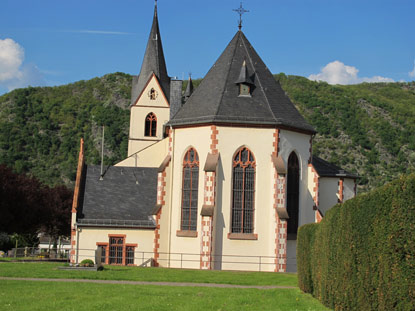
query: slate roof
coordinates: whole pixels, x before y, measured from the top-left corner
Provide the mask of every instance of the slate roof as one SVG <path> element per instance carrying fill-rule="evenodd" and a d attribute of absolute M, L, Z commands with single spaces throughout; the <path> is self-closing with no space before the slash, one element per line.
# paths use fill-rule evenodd
<path fill-rule="evenodd" d="M 306 122 L 287 96 L 247 39 L 242 31 L 238 31 L 226 48 L 195 91 L 169 123 L 174 126 L 178 126 L 205 123 L 233 123 L 284 126 L 308 132 L 315 133 L 314 128 Z M 241 79 L 241 70 L 242 78 L 253 82 L 251 96 L 239 96 L 238 79 Z M 243 67 L 244 60 L 246 64 L 246 72 L 242 71 Z M 249 75 L 244 77 L 245 73 Z"/>
<path fill-rule="evenodd" d="M 330 163 L 318 157 L 313 155 L 312 158 L 312 164 L 315 169 L 320 177 L 341 177 L 352 178 L 354 179 L 359 178 L 358 176 L 350 173 L 333 164 Z"/>
<path fill-rule="evenodd" d="M 167 73 L 167 69 L 165 61 L 158 21 L 157 8 L 157 3 L 156 1 L 152 26 L 149 37 L 143 61 L 140 73 L 137 81 L 132 87 L 132 93 L 131 104 L 133 105 L 147 84 L 153 73 L 156 75 L 163 91 L 168 100 L 170 96 L 170 78 Z"/>
<path fill-rule="evenodd" d="M 83 224 L 111 226 L 125 226 L 154 228 L 155 224 L 153 219 L 149 217 L 156 203 L 157 189 L 157 168 L 118 167 L 110 166 L 106 171 L 101 181 L 100 178 L 100 166 L 90 165 L 85 167 L 86 172 L 83 190 L 83 200 L 78 211 L 78 224 Z"/>

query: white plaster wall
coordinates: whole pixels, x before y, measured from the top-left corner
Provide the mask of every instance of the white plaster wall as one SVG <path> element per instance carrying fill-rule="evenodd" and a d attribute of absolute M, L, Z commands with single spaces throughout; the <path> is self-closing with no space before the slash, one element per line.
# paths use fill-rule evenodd
<path fill-rule="evenodd" d="M 162 140 L 157 142 L 152 142 L 148 147 L 141 151 L 137 153 L 133 154 L 119 163 L 115 164 L 115 166 L 138 167 L 159 167 L 168 153 L 168 137 Z"/>
<path fill-rule="evenodd" d="M 280 154 L 287 166 L 288 162 L 288 158 L 292 151 L 295 151 L 300 162 L 300 182 L 299 215 L 299 226 L 309 223 L 314 222 L 315 218 L 315 213 L 313 209 L 314 202 L 312 196 L 309 190 L 309 172 L 308 163 L 310 156 L 310 135 L 285 130 L 281 130 L 280 135 Z"/>
<path fill-rule="evenodd" d="M 343 192 L 344 200 L 345 201 L 354 197 L 355 193 L 354 194 L 355 183 L 354 179 L 346 178 L 345 177 L 343 184 L 343 188 L 344 188 Z"/>
<path fill-rule="evenodd" d="M 166 184 L 165 189 L 166 193 L 164 198 L 165 204 L 161 210 L 161 217 L 159 221 L 160 225 L 159 236 L 160 234 L 159 242 L 160 246 L 159 250 L 159 257 L 158 262 L 160 266 L 165 267 L 169 267 L 170 261 L 170 255 L 168 254 L 170 251 L 169 247 L 170 237 L 170 212 L 171 212 L 170 208 L 171 188 L 172 166 L 170 161 L 169 166 L 165 168 L 166 174 L 165 180 Z"/>
<path fill-rule="evenodd" d="M 172 197 L 171 206 L 171 242 L 170 251 L 172 254 L 170 260 L 171 267 L 178 267 L 199 269 L 200 265 L 201 229 L 201 219 L 200 212 L 203 204 L 204 194 L 204 172 L 203 170 L 208 152 L 210 151 L 210 137 L 211 133 L 210 126 L 183 129 L 175 129 L 173 132 L 173 141 L 174 147 L 172 159 L 173 173 Z M 177 230 L 180 230 L 181 212 L 182 180 L 182 168 L 183 158 L 185 154 L 190 147 L 196 148 L 199 158 L 199 173 L 197 225 L 198 237 L 178 237 L 176 234 Z M 190 255 L 174 254 L 176 253 L 185 253 Z"/>
<path fill-rule="evenodd" d="M 163 139 L 163 134 L 162 129 L 164 124 L 169 120 L 169 109 L 164 107 L 150 107 L 133 106 L 131 109 L 130 134 L 129 138 L 132 139 L 148 139 L 146 140 Z M 152 137 L 144 136 L 145 126 L 145 120 L 147 116 L 151 111 L 156 115 L 157 119 L 157 128 L 156 135 L 158 136 Z"/>
<path fill-rule="evenodd" d="M 117 229 L 111 228 L 94 228 L 80 227 L 78 232 L 79 236 L 79 252 L 78 263 L 85 259 L 92 259 L 95 263 L 95 251 L 97 248 L 97 243 L 109 243 L 109 235 L 126 234 L 125 243 L 128 244 L 138 244 L 135 250 L 134 258 L 135 256 L 134 264 L 139 265 L 144 261 L 153 257 L 153 250 L 154 230 L 150 229 L 140 229 L 118 228 Z"/>
<path fill-rule="evenodd" d="M 164 94 L 156 77 L 152 76 L 150 80 L 135 105 L 142 106 L 164 107 L 169 107 L 169 105 L 167 99 Z M 150 98 L 148 94 L 151 89 L 152 87 L 156 91 L 157 95 L 156 99 L 152 100 Z"/>
<path fill-rule="evenodd" d="M 274 168 L 271 161 L 271 155 L 273 147 L 275 129 L 249 128 L 223 127 L 217 127 L 219 134 L 217 135 L 218 141 L 217 147 L 220 153 L 220 163 L 217 178 L 217 185 L 218 189 L 217 198 L 215 230 L 216 237 L 215 252 L 217 258 L 223 261 L 222 265 L 215 267 L 228 270 L 259 270 L 259 262 L 261 261 L 261 271 L 273 271 L 274 267 L 275 245 L 275 211 L 273 207 Z M 254 154 L 256 165 L 254 231 L 258 236 L 258 240 L 232 240 L 227 237 L 230 232 L 231 222 L 232 186 L 232 164 L 235 153 L 243 146 L 247 147 Z M 231 255 L 237 255 L 242 257 L 235 257 Z"/>
<path fill-rule="evenodd" d="M 225 127 L 217 126 L 218 133 L 217 137 L 218 141 L 217 148 L 220 154 L 217 175 L 217 184 L 216 203 L 213 228 L 214 244 L 213 253 L 216 259 L 223 262 L 214 264 L 215 269 L 240 270 L 252 270 L 273 271 L 275 267 L 274 261 L 275 255 L 275 211 L 273 207 L 274 181 L 274 168 L 270 157 L 274 149 L 273 145 L 275 129 Z M 171 267 L 199 268 L 200 264 L 201 231 L 200 224 L 201 220 L 200 211 L 203 204 L 204 190 L 204 173 L 203 169 L 207 155 L 210 150 L 210 140 L 211 130 L 209 126 L 174 130 L 173 177 L 171 211 L 171 253 L 186 253 L 190 255 L 171 255 Z M 234 240 L 228 238 L 231 221 L 232 181 L 232 163 L 235 152 L 244 146 L 253 152 L 256 162 L 254 233 L 258 235 L 258 240 Z M 198 153 L 200 164 L 199 177 L 197 238 L 185 237 L 178 237 L 175 232 L 180 229 L 182 173 L 182 163 L 184 154 L 190 147 L 194 147 Z M 300 210 L 299 221 L 300 225 L 314 221 L 313 200 L 308 188 L 308 167 L 310 135 L 301 134 L 288 131 L 281 131 L 280 142 L 280 154 L 286 164 L 291 151 L 295 150 L 301 163 L 300 190 Z M 295 249 L 292 254 L 286 256 L 295 257 Z"/>
<path fill-rule="evenodd" d="M 338 178 L 328 177 L 321 177 L 319 180 L 319 209 L 322 211 L 323 215 L 332 207 L 336 204 L 338 203 L 338 183 L 339 179 Z"/>
<path fill-rule="evenodd" d="M 168 102 L 156 78 L 153 76 L 143 92 L 136 105 L 131 107 L 130 116 L 130 127 L 129 136 L 128 155 L 130 155 L 145 148 L 153 143 L 155 139 L 161 140 L 163 137 L 163 125 L 169 120 L 170 114 L 170 110 Z M 145 118 L 151 111 L 157 116 L 157 124 L 156 137 L 148 137 L 144 136 L 145 124 Z M 150 100 L 148 94 L 152 87 L 154 88 L 158 95 L 155 100 Z M 140 140 L 133 140 L 138 139 Z"/>

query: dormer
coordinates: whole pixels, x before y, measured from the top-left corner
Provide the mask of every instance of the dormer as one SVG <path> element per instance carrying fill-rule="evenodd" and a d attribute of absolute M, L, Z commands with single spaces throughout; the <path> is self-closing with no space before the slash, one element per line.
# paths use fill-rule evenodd
<path fill-rule="evenodd" d="M 253 80 L 249 74 L 248 69 L 246 65 L 246 61 L 244 59 L 239 76 L 236 82 L 235 82 L 239 87 L 239 96 L 251 96 L 253 89 L 254 84 Z"/>

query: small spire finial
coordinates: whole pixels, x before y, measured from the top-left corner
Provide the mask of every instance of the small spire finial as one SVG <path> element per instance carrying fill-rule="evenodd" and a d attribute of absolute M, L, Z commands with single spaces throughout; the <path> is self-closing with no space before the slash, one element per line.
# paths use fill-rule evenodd
<path fill-rule="evenodd" d="M 242 1 L 240 4 L 240 7 L 237 9 L 233 9 L 233 11 L 237 12 L 239 15 L 240 16 L 239 20 L 239 24 L 238 27 L 240 31 L 242 27 L 242 15 L 247 12 L 249 12 L 249 10 L 245 10 L 242 5 Z"/>

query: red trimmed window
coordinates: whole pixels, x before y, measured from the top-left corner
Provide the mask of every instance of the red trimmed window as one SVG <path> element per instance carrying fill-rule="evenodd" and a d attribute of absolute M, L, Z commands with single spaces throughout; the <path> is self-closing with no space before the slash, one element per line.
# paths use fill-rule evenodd
<path fill-rule="evenodd" d="M 248 149 L 244 147 L 239 150 L 236 154 L 233 161 L 232 207 L 232 220 L 231 233 L 254 233 L 254 205 L 255 183 L 255 171 L 256 163 L 252 152 Z"/>
<path fill-rule="evenodd" d="M 119 265 L 123 264 L 123 258 L 124 238 L 122 237 L 110 237 L 109 250 L 109 264 L 119 264 Z"/>
<path fill-rule="evenodd" d="M 133 265 L 134 263 L 134 252 L 135 248 L 131 246 L 126 246 L 126 260 L 125 264 L 128 265 Z"/>
<path fill-rule="evenodd" d="M 121 265 L 134 265 L 134 254 L 137 244 L 125 244 L 126 236 L 124 235 L 109 235 L 109 243 L 99 242 L 97 244 L 98 247 L 101 248 L 101 262 L 106 264 Z"/>
<path fill-rule="evenodd" d="M 156 136 L 157 123 L 157 119 L 155 114 L 151 112 L 146 116 L 145 123 L 145 136 L 154 137 Z"/>
<path fill-rule="evenodd" d="M 198 194 L 199 159 L 198 155 L 195 149 L 191 147 L 187 152 L 184 157 L 183 162 L 183 170 L 182 193 L 182 202 L 181 225 L 181 230 L 196 231 L 197 227 L 197 216 Z"/>

